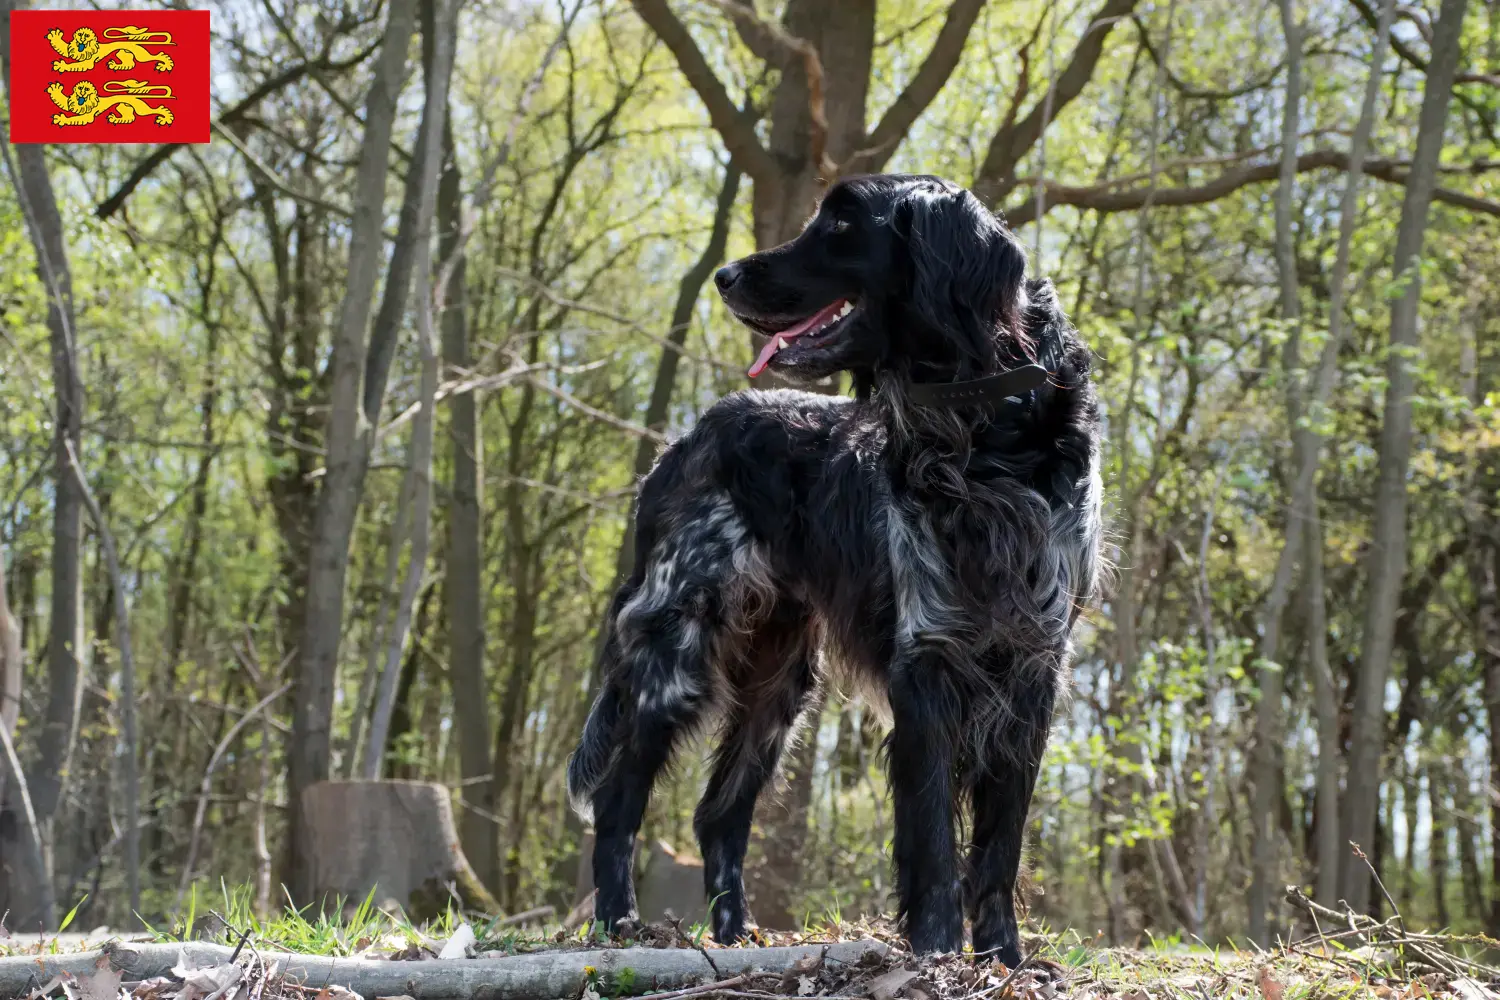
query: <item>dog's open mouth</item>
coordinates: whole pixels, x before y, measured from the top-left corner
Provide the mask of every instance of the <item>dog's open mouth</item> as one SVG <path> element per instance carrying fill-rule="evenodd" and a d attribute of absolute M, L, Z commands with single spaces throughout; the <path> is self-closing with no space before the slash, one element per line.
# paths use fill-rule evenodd
<path fill-rule="evenodd" d="M 855 305 L 850 299 L 838 299 L 810 317 L 779 330 L 767 329 L 763 323 L 751 322 L 752 326 L 769 335 L 769 339 L 748 371 L 749 377 L 754 378 L 763 372 L 773 357 L 795 340 L 804 337 L 810 341 L 827 336 L 845 318 L 853 312 Z"/>

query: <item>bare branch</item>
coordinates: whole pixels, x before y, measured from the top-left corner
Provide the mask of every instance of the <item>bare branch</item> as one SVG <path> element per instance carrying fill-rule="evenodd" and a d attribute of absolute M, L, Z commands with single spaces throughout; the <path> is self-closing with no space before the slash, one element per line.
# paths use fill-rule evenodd
<path fill-rule="evenodd" d="M 182 898 L 191 879 L 191 873 L 195 863 L 211 787 L 212 777 L 229 748 L 243 729 L 273 702 L 292 688 L 292 684 L 288 682 L 264 697 L 239 718 L 219 742 L 210 758 L 201 782 L 199 798 L 190 837 L 188 851 L 179 882 L 176 905 L 180 908 Z M 269 753 L 269 748 L 263 748 L 262 753 Z"/>
<path fill-rule="evenodd" d="M 1192 99 L 1215 100 L 1233 99 L 1268 87 L 1287 65 L 1284 59 L 1270 69 L 1263 77 L 1238 86 L 1220 90 L 1198 88 L 1184 81 L 1171 71 L 1170 67 L 1165 68 L 1166 79 L 1173 89 L 1184 97 Z M 1138 15 L 1132 18 L 1136 27 L 1141 45 L 1153 62 L 1160 66 L 1160 54 L 1152 42 L 1148 30 Z"/>
<path fill-rule="evenodd" d="M 732 156 L 757 181 L 773 181 L 778 171 L 777 165 L 756 134 L 753 122 L 733 101 L 711 68 L 683 23 L 672 11 L 666 0 L 631 0 L 636 11 L 673 54 L 680 69 L 705 106 L 712 124 Z"/>
<path fill-rule="evenodd" d="M 1065 205 L 1106 213 L 1137 210 L 1150 198 L 1152 204 L 1164 206 L 1184 206 L 1210 203 L 1225 197 L 1244 187 L 1277 179 L 1280 164 L 1272 161 L 1228 170 L 1205 184 L 1189 187 L 1159 188 L 1134 187 L 1120 192 L 1110 183 L 1085 187 L 1073 187 L 1047 182 L 1047 209 Z M 1436 200 L 1481 214 L 1500 217 L 1500 203 L 1439 186 L 1433 194 Z M 1322 169 L 1348 170 L 1349 154 L 1336 150 L 1318 150 L 1297 157 L 1298 173 Z M 1405 185 L 1410 161 L 1372 160 L 1365 163 L 1363 174 L 1392 184 Z M 1029 200 L 1004 211 L 1008 225 L 1016 228 L 1035 219 L 1035 205 Z M 1183 165 L 1170 163 L 1160 168 L 1159 173 L 1169 173 Z M 1471 172 L 1473 168 L 1460 168 L 1460 172 Z"/>
<path fill-rule="evenodd" d="M 1024 118 L 997 131 L 971 188 L 981 200 L 992 205 L 1002 200 L 1015 186 L 1014 176 L 1015 166 L 1038 140 L 1044 127 L 1045 95 Z M 1051 120 L 1055 120 L 1072 100 L 1077 98 L 1091 78 L 1103 53 L 1105 42 L 1117 23 L 1132 13 L 1139 0 L 1106 0 L 1096 12 L 1075 47 L 1067 65 L 1059 75 L 1051 89 Z"/>
<path fill-rule="evenodd" d="M 527 381 L 535 387 L 588 416 L 634 436 L 650 438 L 660 444 L 667 444 L 667 439 L 665 435 L 657 431 L 618 417 L 585 403 L 562 388 L 555 386 L 543 379 L 527 375 Z"/>
<path fill-rule="evenodd" d="M 808 98 L 811 127 L 809 139 L 809 156 L 825 178 L 832 178 L 839 170 L 826 155 L 826 146 L 828 129 L 823 89 L 824 74 L 821 59 L 815 46 L 805 39 L 792 35 L 779 25 L 762 19 L 747 5 L 736 0 L 708 0 L 713 4 L 728 13 L 742 28 L 773 42 L 784 51 L 801 60 L 808 85 Z"/>
<path fill-rule="evenodd" d="M 954 0 L 928 54 L 915 75 L 884 114 L 859 151 L 840 167 L 846 173 L 881 171 L 912 126 L 940 92 L 956 68 L 970 33 L 984 5 L 984 0 Z"/>
<path fill-rule="evenodd" d="M 352 212 L 349 208 L 297 190 L 277 177 L 275 171 L 261 160 L 241 142 L 231 129 L 224 127 L 222 123 L 216 121 L 213 126 L 219 133 L 272 188 L 288 197 L 325 210 L 344 219 L 352 218 Z"/>
<path fill-rule="evenodd" d="M 287 88 L 309 74 L 319 70 L 343 70 L 359 65 L 379 47 L 377 42 L 346 60 L 334 62 L 325 58 L 292 66 L 258 86 L 233 107 L 224 112 L 215 123 L 223 126 L 233 124 L 244 119 L 264 99 Z M 120 209 L 139 184 L 184 144 L 170 143 L 158 147 L 140 161 L 116 190 L 94 210 L 98 219 L 107 219 Z"/>
<path fill-rule="evenodd" d="M 1495 138 L 1494 132 L 1495 114 L 1484 102 L 1463 91 L 1454 91 L 1454 97 L 1476 114 L 1485 127 L 1491 139 Z M 1390 46 L 1404 61 L 1425 74 L 1428 70 L 1428 59 L 1393 33 L 1390 37 Z M 1377 28 L 1379 19 L 1375 8 L 1366 0 L 1350 0 L 1369 27 Z M 1476 74 L 1458 73 L 1454 79 L 1455 83 L 1485 82 L 1493 84 L 1497 78 L 1486 74 Z"/>

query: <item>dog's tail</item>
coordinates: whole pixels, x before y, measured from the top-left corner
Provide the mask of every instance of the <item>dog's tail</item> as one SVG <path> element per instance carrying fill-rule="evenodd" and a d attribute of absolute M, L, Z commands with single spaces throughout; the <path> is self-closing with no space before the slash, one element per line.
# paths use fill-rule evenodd
<path fill-rule="evenodd" d="M 568 761 L 567 772 L 567 788 L 572 808 L 586 822 L 593 822 L 593 794 L 603 782 L 618 753 L 616 731 L 622 715 L 622 701 L 619 687 L 607 679 L 589 714 L 578 746 Z"/>

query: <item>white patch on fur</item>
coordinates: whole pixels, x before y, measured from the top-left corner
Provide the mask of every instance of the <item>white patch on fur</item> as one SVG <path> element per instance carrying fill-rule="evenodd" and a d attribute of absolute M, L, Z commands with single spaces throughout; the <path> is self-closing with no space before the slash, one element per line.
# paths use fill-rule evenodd
<path fill-rule="evenodd" d="M 1099 539 L 1102 532 L 1102 498 L 1103 486 L 1096 457 L 1091 466 L 1083 499 L 1078 506 L 1057 508 L 1052 514 L 1050 533 L 1060 551 L 1070 604 L 1067 612 L 1070 616 L 1080 610 L 1096 596 L 1099 583 Z"/>
<path fill-rule="evenodd" d="M 688 704 L 701 693 L 691 678 L 682 669 L 674 669 L 665 678 L 653 677 L 651 683 L 643 686 L 638 696 L 638 709 L 643 712 L 671 713 L 682 706 Z"/>
<path fill-rule="evenodd" d="M 731 575 L 727 592 L 732 607 L 730 617 L 733 628 L 746 633 L 773 607 L 777 594 L 777 589 L 771 566 L 761 546 L 749 539 L 742 526 L 736 522 L 733 526 L 736 532 L 731 560 Z"/>
<path fill-rule="evenodd" d="M 885 506 L 887 541 L 897 607 L 897 632 L 899 641 L 910 648 L 919 637 L 953 639 L 959 615 L 950 598 L 952 587 L 950 569 L 941 560 L 940 551 L 927 520 L 920 514 L 909 515 L 891 499 Z"/>
<path fill-rule="evenodd" d="M 741 654 L 742 639 L 774 604 L 777 590 L 770 564 L 761 546 L 755 543 L 727 494 L 711 497 L 702 515 L 675 527 L 652 551 L 640 588 L 621 609 L 616 623 L 623 660 L 633 661 L 639 711 L 670 712 L 723 687 L 721 660 Z M 705 591 L 718 595 L 724 623 L 713 625 L 704 616 Z M 664 637 L 647 633 L 659 627 L 664 615 L 671 623 L 671 646 L 658 648 Z M 659 657 L 670 657 L 672 662 L 658 662 Z"/>
<path fill-rule="evenodd" d="M 594 813 L 591 795 L 587 796 L 570 793 L 569 800 L 574 812 L 585 825 L 592 825 L 594 821 Z"/>

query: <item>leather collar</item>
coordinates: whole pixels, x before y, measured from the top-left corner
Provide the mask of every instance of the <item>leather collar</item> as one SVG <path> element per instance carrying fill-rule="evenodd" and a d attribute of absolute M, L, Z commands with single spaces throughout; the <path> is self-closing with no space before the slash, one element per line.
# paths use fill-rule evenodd
<path fill-rule="evenodd" d="M 999 403 L 1039 388 L 1047 381 L 1048 373 L 1041 365 L 1031 364 L 977 379 L 952 383 L 913 383 L 906 387 L 906 397 L 921 406 L 955 408 L 968 405 L 982 405 Z"/>

